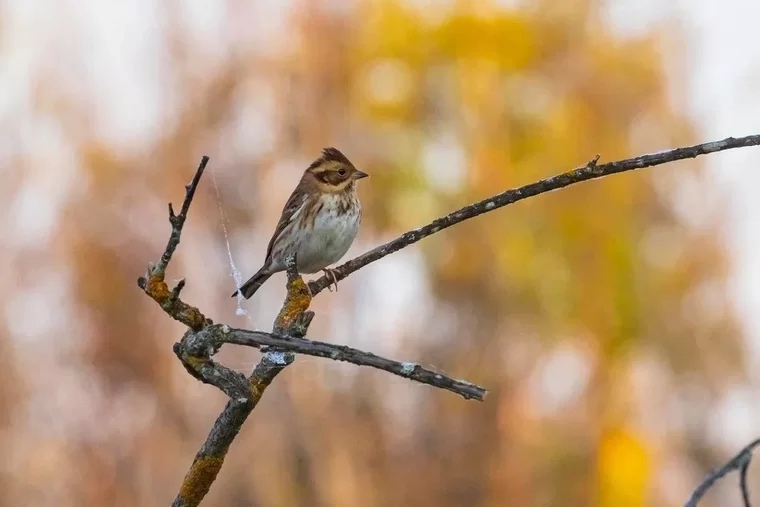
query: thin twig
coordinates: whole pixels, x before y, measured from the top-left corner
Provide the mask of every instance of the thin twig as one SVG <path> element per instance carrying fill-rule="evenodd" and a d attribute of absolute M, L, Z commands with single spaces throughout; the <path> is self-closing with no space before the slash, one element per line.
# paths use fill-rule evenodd
<path fill-rule="evenodd" d="M 169 205 L 169 214 L 172 231 L 163 255 L 154 270 L 163 274 L 171 259 L 175 250 L 179 244 L 182 230 L 188 214 L 191 203 L 194 197 L 195 192 L 208 162 L 210 157 L 204 155 L 201 159 L 199 166 L 190 184 L 185 187 L 185 197 L 179 215 L 175 215 L 171 202 Z"/>
<path fill-rule="evenodd" d="M 739 471 L 740 475 L 740 485 L 745 507 L 750 507 L 749 497 L 749 493 L 746 482 L 747 471 L 751 460 L 754 449 L 760 445 L 760 438 L 755 440 L 746 446 L 734 457 L 721 467 L 711 472 L 707 476 L 694 491 L 685 505 L 685 507 L 696 507 L 699 501 L 704 495 L 717 481 L 733 471 Z"/>
<path fill-rule="evenodd" d="M 170 291 L 165 281 L 165 273 L 169 263 L 180 241 L 182 230 L 198 185 L 209 160 L 209 156 L 203 156 L 190 184 L 185 187 L 185 197 L 179 215 L 175 215 L 171 202 L 168 206 L 171 231 L 167 245 L 158 263 L 148 269 L 146 276 L 138 278 L 138 286 L 161 306 L 168 315 L 194 330 L 199 331 L 206 325 L 212 323 L 196 307 L 189 305 L 180 299 L 179 295 L 185 284 L 185 279 L 180 280 L 176 287 Z"/>
<path fill-rule="evenodd" d="M 751 456 L 743 463 L 739 472 L 740 478 L 740 490 L 741 490 L 744 507 L 751 507 L 750 499 L 749 494 L 749 490 L 747 484 L 747 476 L 749 468 L 751 461 Z"/>
<path fill-rule="evenodd" d="M 515 189 L 511 189 L 482 201 L 466 206 L 446 216 L 439 218 L 424 226 L 407 232 L 395 239 L 346 262 L 332 271 L 337 282 L 367 265 L 449 227 L 524 199 L 586 181 L 622 172 L 659 165 L 683 159 L 694 158 L 701 155 L 742 147 L 760 145 L 760 134 L 738 138 L 727 138 L 721 141 L 710 142 L 688 147 L 674 149 L 604 164 L 598 164 L 599 154 L 583 167 L 538 181 Z M 312 294 L 316 295 L 333 283 L 332 277 L 323 276 L 309 283 Z"/>

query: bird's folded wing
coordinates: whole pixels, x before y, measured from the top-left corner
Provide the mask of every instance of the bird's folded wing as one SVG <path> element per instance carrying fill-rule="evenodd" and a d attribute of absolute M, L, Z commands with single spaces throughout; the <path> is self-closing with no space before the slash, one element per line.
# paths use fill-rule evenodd
<path fill-rule="evenodd" d="M 279 237 L 289 224 L 296 220 L 306 205 L 308 197 L 306 193 L 302 192 L 298 187 L 289 198 L 284 207 L 280 220 L 270 241 L 267 249 L 266 260 L 270 258 L 273 247 Z"/>

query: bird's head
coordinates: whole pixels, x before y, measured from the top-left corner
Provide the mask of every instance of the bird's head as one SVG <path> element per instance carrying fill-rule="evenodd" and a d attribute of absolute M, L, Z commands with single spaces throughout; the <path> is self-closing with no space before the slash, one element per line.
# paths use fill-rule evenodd
<path fill-rule="evenodd" d="M 321 156 L 313 162 L 305 172 L 304 177 L 310 179 L 320 191 L 332 193 L 341 192 L 353 187 L 356 180 L 368 177 L 368 174 L 355 168 L 345 155 L 335 148 L 331 147 L 323 148 Z"/>

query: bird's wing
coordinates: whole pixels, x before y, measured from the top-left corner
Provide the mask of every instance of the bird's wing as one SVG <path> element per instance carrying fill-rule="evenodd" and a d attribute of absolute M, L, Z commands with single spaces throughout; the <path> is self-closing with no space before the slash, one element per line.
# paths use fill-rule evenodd
<path fill-rule="evenodd" d="M 296 189 L 289 198 L 284 207 L 279 221 L 267 248 L 266 259 L 269 260 L 272 253 L 273 247 L 279 237 L 286 227 L 298 217 L 306 205 L 308 195 L 299 188 Z"/>

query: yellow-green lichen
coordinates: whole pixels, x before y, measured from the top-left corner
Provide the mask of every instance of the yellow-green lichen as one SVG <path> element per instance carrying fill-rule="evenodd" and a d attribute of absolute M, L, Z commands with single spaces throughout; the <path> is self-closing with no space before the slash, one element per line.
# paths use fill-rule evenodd
<path fill-rule="evenodd" d="M 184 362 L 194 369 L 196 372 L 200 372 L 200 369 L 206 364 L 210 361 L 206 358 L 196 356 L 188 355 L 184 355 L 183 358 Z"/>
<path fill-rule="evenodd" d="M 296 319 L 308 309 L 312 299 L 311 295 L 307 286 L 301 277 L 297 277 L 288 281 L 287 286 L 288 294 L 276 320 L 275 327 L 282 329 L 286 329 L 292 326 Z"/>
<path fill-rule="evenodd" d="M 259 378 L 255 376 L 252 376 L 249 381 L 249 387 L 251 394 L 251 400 L 255 406 L 262 397 L 264 392 L 271 382 L 271 378 L 263 379 Z"/>
<path fill-rule="evenodd" d="M 183 482 L 179 493 L 184 505 L 189 506 L 197 506 L 206 495 L 222 466 L 224 461 L 224 457 L 210 456 L 203 456 L 196 459 L 193 463 Z"/>
<path fill-rule="evenodd" d="M 160 305 L 164 311 L 180 322 L 195 330 L 201 329 L 206 323 L 206 318 L 197 308 L 189 305 L 176 298 L 172 298 L 172 294 L 162 275 L 158 274 L 151 274 L 146 281 L 145 292 Z"/>
<path fill-rule="evenodd" d="M 202 329 L 206 322 L 206 317 L 198 308 L 182 303 L 185 308 L 182 308 L 180 321 L 189 327 L 196 331 Z"/>
<path fill-rule="evenodd" d="M 161 304 L 169 298 L 170 292 L 163 276 L 155 274 L 151 274 L 148 278 L 146 286 L 146 293 L 149 295 L 160 304 Z"/>

